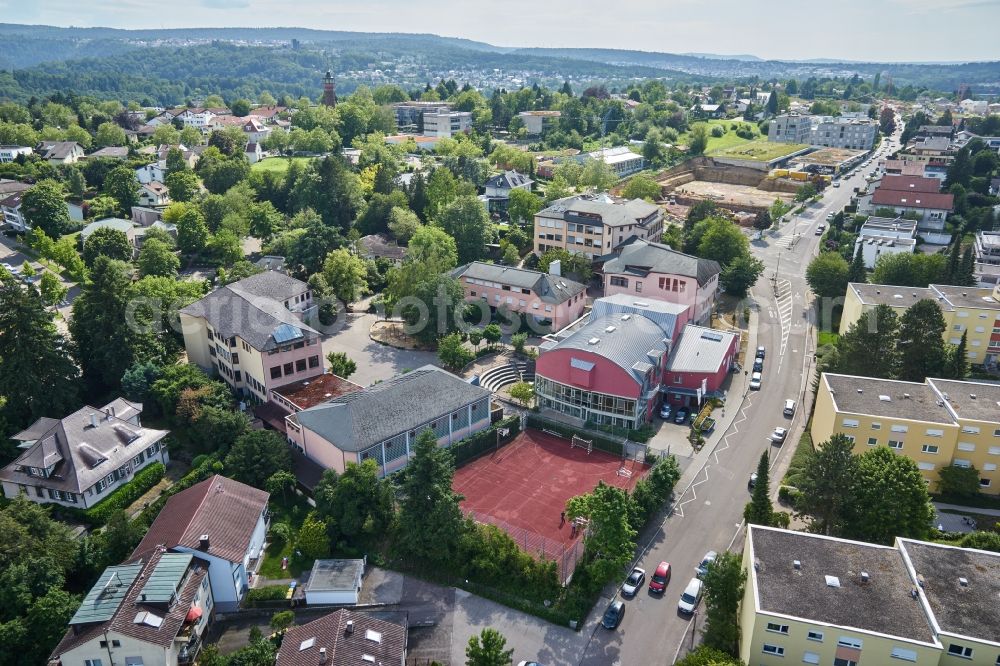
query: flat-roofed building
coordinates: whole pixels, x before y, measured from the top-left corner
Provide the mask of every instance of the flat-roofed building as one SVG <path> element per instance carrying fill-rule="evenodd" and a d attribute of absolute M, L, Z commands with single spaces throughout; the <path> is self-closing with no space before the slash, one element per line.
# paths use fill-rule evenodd
<path fill-rule="evenodd" d="M 540 256 L 550 249 L 563 249 L 581 254 L 593 259 L 609 253 L 616 247 L 632 237 L 644 240 L 658 240 L 663 233 L 663 212 L 660 207 L 639 199 L 628 200 L 602 193 L 593 195 L 577 195 L 558 200 L 536 214 L 534 221 L 534 252 Z"/>

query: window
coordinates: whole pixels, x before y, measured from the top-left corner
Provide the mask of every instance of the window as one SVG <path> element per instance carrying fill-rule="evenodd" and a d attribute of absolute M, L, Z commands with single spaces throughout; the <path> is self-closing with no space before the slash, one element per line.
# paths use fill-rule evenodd
<path fill-rule="evenodd" d="M 981 488 L 987 488 L 991 486 L 991 479 L 981 478 L 980 480 L 980 484 L 979 484 Z"/>
<path fill-rule="evenodd" d="M 638 280 L 635 284 L 635 290 L 638 294 L 642 292 L 642 282 Z"/>
<path fill-rule="evenodd" d="M 763 644 L 763 653 L 778 656 L 784 656 L 784 647 L 767 644 Z"/>
<path fill-rule="evenodd" d="M 807 639 L 812 641 L 821 642 L 823 641 L 824 636 L 823 632 L 817 631 L 807 631 Z"/>
<path fill-rule="evenodd" d="M 944 431 L 940 429 L 928 429 L 925 434 L 929 437 L 942 437 L 944 432 Z"/>
<path fill-rule="evenodd" d="M 767 623 L 766 630 L 770 632 L 778 633 L 787 635 L 789 632 L 789 625 L 784 625 L 776 623 Z"/>
<path fill-rule="evenodd" d="M 929 454 L 937 454 L 940 448 L 936 445 L 923 444 L 922 447 L 922 452 Z"/>
<path fill-rule="evenodd" d="M 963 657 L 961 658 L 971 659 L 973 655 L 973 648 L 956 644 L 950 644 L 948 648 L 948 654 L 954 656 Z"/>
<path fill-rule="evenodd" d="M 972 426 L 963 426 L 961 430 L 962 433 L 971 434 L 980 434 L 980 428 Z"/>
<path fill-rule="evenodd" d="M 997 464 L 995 463 L 985 463 L 983 466 L 983 471 L 995 471 L 997 468 Z"/>
<path fill-rule="evenodd" d="M 307 363 L 305 359 L 299 359 L 295 361 L 296 367 L 296 372 L 301 372 L 306 370 Z"/>
<path fill-rule="evenodd" d="M 833 662 L 834 666 L 857 666 L 857 662 L 847 659 L 839 658 L 835 658 Z"/>
<path fill-rule="evenodd" d="M 318 354 L 313 356 L 309 357 L 308 362 L 309 368 L 317 368 L 320 364 L 319 358 Z"/>
<path fill-rule="evenodd" d="M 974 444 L 966 442 L 959 442 L 957 445 L 958 450 L 963 451 L 970 452 L 975 451 L 976 448 Z"/>
<path fill-rule="evenodd" d="M 911 662 L 917 662 L 917 652 L 912 650 L 900 648 L 892 648 L 890 656 L 893 658 Z"/>
<path fill-rule="evenodd" d="M 610 279 L 610 284 L 613 286 L 628 287 L 628 280 L 629 279 L 615 276 L 611 276 Z"/>
<path fill-rule="evenodd" d="M 863 643 L 861 639 L 845 636 L 840 636 L 838 639 L 838 645 L 844 647 L 852 648 L 861 650 Z"/>
<path fill-rule="evenodd" d="M 894 425 L 890 427 L 892 432 L 900 433 L 904 433 L 908 432 L 908 427 L 904 425 Z"/>
<path fill-rule="evenodd" d="M 85 659 L 84 662 L 85 666 L 102 666 L 102 662 L 101 659 Z"/>
<path fill-rule="evenodd" d="M 803 655 L 803 663 L 810 664 L 820 664 L 820 657 L 818 654 L 806 651 Z"/>
<path fill-rule="evenodd" d="M 878 443 L 878 439 L 874 437 L 869 437 L 867 442 L 869 446 L 876 446 Z"/>
<path fill-rule="evenodd" d="M 846 428 L 857 428 L 859 425 L 859 421 L 852 419 L 843 419 L 842 426 Z"/>
<path fill-rule="evenodd" d="M 903 442 L 895 440 L 888 440 L 888 444 L 889 448 L 897 450 L 902 450 L 903 446 Z"/>
<path fill-rule="evenodd" d="M 294 370 L 294 365 L 291 361 L 283 365 L 283 371 L 284 375 L 289 375 L 293 374 Z"/>
<path fill-rule="evenodd" d="M 851 435 L 843 435 L 844 438 L 848 441 L 853 444 L 855 441 L 855 436 Z"/>
<path fill-rule="evenodd" d="M 1000 429 L 995 429 L 993 434 L 994 434 L 995 437 L 1000 437 Z"/>
<path fill-rule="evenodd" d="M 881 423 L 879 422 L 872 422 L 870 426 L 872 430 L 880 430 L 881 428 Z"/>
<path fill-rule="evenodd" d="M 275 366 L 270 369 L 270 375 L 271 379 L 277 379 L 282 376 L 281 367 L 279 366 Z"/>

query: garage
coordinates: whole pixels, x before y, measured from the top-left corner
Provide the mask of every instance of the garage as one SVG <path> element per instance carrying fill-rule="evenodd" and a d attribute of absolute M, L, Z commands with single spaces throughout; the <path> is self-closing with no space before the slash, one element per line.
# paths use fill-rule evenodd
<path fill-rule="evenodd" d="M 305 588 L 306 605 L 353 605 L 358 604 L 366 562 L 365 559 L 324 559 L 315 561 Z"/>

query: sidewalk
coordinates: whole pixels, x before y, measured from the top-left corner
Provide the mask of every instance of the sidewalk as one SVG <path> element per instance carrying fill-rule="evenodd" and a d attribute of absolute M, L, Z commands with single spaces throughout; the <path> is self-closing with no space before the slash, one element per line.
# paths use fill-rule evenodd
<path fill-rule="evenodd" d="M 934 506 L 940 510 L 947 510 L 960 511 L 970 513 L 1000 517 L 1000 510 L 959 505 L 936 502 L 933 502 Z"/>

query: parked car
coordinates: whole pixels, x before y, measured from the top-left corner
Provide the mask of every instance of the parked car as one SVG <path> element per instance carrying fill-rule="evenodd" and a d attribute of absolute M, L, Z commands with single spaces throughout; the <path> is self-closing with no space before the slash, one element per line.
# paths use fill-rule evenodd
<path fill-rule="evenodd" d="M 749 386 L 750 390 L 760 390 L 762 381 L 762 377 L 761 372 L 753 372 Z"/>
<path fill-rule="evenodd" d="M 634 567 L 629 575 L 621 587 L 622 595 L 628 597 L 634 597 L 639 588 L 640 588 L 645 580 L 645 570 L 639 567 Z"/>
<path fill-rule="evenodd" d="M 710 565 L 717 559 L 718 555 L 716 551 L 708 551 L 704 556 L 700 564 L 696 567 L 697 577 L 702 578 L 707 572 Z"/>
<path fill-rule="evenodd" d="M 756 484 L 758 476 L 756 472 L 752 472 L 749 479 L 748 484 L 748 490 L 753 490 Z"/>
<path fill-rule="evenodd" d="M 664 561 L 659 563 L 650 580 L 649 585 L 649 592 L 663 593 L 671 577 L 671 568 L 669 563 Z"/>
<path fill-rule="evenodd" d="M 753 371 L 756 373 L 762 372 L 763 368 L 763 359 L 755 359 L 753 367 Z"/>
<path fill-rule="evenodd" d="M 605 629 L 614 629 L 618 627 L 622 621 L 625 610 L 624 602 L 619 599 L 615 599 L 609 604 L 603 616 L 601 624 Z"/>
<path fill-rule="evenodd" d="M 783 411 L 783 415 L 790 417 L 794 415 L 796 405 L 796 401 L 792 399 L 786 399 L 784 404 Z"/>
<path fill-rule="evenodd" d="M 663 404 L 660 409 L 659 413 L 660 417 L 665 420 L 670 420 L 672 413 L 672 407 L 668 404 Z"/>
<path fill-rule="evenodd" d="M 827 221 L 832 221 L 835 217 L 835 213 L 833 212 L 829 212 L 826 218 Z"/>
<path fill-rule="evenodd" d="M 701 598 L 703 590 L 703 582 L 697 578 L 692 578 L 685 588 L 678 602 L 678 610 L 685 615 L 692 615 Z"/>
<path fill-rule="evenodd" d="M 832 183 L 832 187 L 837 188 L 841 187 L 840 186 L 840 181 L 833 181 Z"/>
<path fill-rule="evenodd" d="M 682 425 L 686 423 L 689 415 L 689 410 L 683 407 L 678 409 L 674 417 L 675 424 Z"/>
<path fill-rule="evenodd" d="M 815 235 L 820 236 L 824 233 L 826 229 L 826 225 L 824 224 L 819 224 L 816 229 L 815 234 Z"/>
<path fill-rule="evenodd" d="M 759 346 L 756 351 L 756 355 L 755 357 L 760 359 L 764 359 L 766 355 L 766 350 L 765 346 Z"/>
<path fill-rule="evenodd" d="M 8 271 L 12 275 L 16 277 L 20 274 L 20 269 L 8 263 L 3 262 L 0 266 Z"/>
<path fill-rule="evenodd" d="M 542 666 L 539 662 L 531 661 L 523 661 L 519 662 L 518 666 Z"/>
<path fill-rule="evenodd" d="M 788 430 L 782 427 L 776 427 L 770 437 L 771 441 L 777 443 L 782 443 L 787 436 Z"/>

